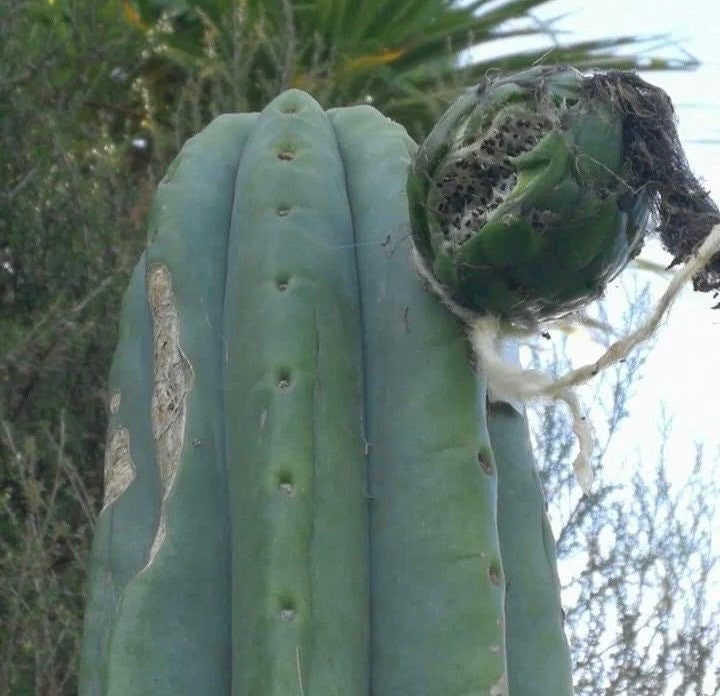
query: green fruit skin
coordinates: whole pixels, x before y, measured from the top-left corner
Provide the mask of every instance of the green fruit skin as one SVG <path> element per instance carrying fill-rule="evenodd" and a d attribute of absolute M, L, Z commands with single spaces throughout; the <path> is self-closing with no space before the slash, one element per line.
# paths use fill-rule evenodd
<path fill-rule="evenodd" d="M 488 403 L 487 418 L 488 428 L 498 474 L 498 527 L 506 585 L 507 654 L 510 696 L 573 696 L 571 655 L 564 628 L 555 546 L 547 514 L 542 487 L 534 461 L 526 417 L 504 402 Z"/>
<path fill-rule="evenodd" d="M 120 337 L 110 376 L 110 395 L 120 394 L 111 411 L 109 434 L 126 431 L 135 475 L 101 511 L 93 549 L 81 664 L 80 696 L 232 694 L 236 696 L 346 695 L 351 696 L 445 696 L 449 694 L 506 695 L 505 581 L 498 528 L 498 483 L 486 420 L 485 383 L 474 371 L 464 329 L 422 285 L 411 264 L 406 178 L 415 146 L 402 128 L 367 106 L 325 111 L 308 95 L 292 89 L 276 98 L 261 114 L 222 116 L 187 143 L 159 187 L 151 223 L 156 235 L 132 276 L 120 321 Z M 155 426 L 156 397 L 172 391 L 168 413 L 174 430 Z M 164 374 L 161 357 L 173 340 L 182 387 Z M 177 334 L 159 332 L 160 308 L 176 321 Z M 158 278 L 165 278 L 166 298 L 157 304 Z"/>
<path fill-rule="evenodd" d="M 600 295 L 608 283 L 640 249 L 649 206 L 643 192 L 630 192 L 622 183 L 625 172 L 622 116 L 613 105 L 584 93 L 584 77 L 573 69 L 541 66 L 508 76 L 463 94 L 440 119 L 418 151 L 408 181 L 413 238 L 427 266 L 455 303 L 480 314 L 493 314 L 514 324 L 531 326 L 572 313 Z M 502 147 L 516 147 L 513 135 L 525 136 L 518 122 L 551 112 L 554 123 L 530 149 L 507 156 L 504 166 L 512 169 L 518 179 L 485 221 L 472 224 L 469 239 L 451 241 L 447 227 L 448 215 L 444 206 L 457 210 L 449 191 L 465 191 L 463 187 L 441 190 L 436 184 L 449 174 L 458 174 L 458 157 L 465 168 L 486 156 L 476 147 L 506 117 L 511 126 Z M 475 174 L 472 183 L 477 192 L 491 179 L 484 174 Z M 547 87 L 547 102 L 535 102 L 538 87 Z M 475 197 L 459 213 L 482 208 Z"/>

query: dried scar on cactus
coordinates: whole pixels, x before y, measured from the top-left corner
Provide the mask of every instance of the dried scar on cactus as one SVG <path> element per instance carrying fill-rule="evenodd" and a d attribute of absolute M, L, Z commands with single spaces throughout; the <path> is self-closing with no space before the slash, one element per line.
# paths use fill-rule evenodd
<path fill-rule="evenodd" d="M 120 427 L 113 430 L 110 436 L 105 454 L 104 475 L 105 484 L 104 489 L 103 509 L 107 508 L 125 492 L 135 478 L 136 474 L 136 468 L 130 453 L 130 434 L 127 428 Z"/>
<path fill-rule="evenodd" d="M 154 356 L 154 382 L 151 407 L 152 424 L 162 491 L 162 498 L 159 525 L 150 552 L 146 568 L 150 566 L 165 539 L 167 526 L 166 515 L 167 502 L 175 480 L 184 443 L 187 417 L 187 399 L 191 389 L 193 374 L 191 365 L 181 348 L 179 318 L 172 287 L 170 272 L 163 264 L 152 268 L 148 275 L 148 296 L 153 326 Z"/>

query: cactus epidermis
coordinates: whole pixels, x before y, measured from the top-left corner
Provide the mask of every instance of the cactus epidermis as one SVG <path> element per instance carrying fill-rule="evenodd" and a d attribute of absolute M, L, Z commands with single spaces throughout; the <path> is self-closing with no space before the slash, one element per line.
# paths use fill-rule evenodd
<path fill-rule="evenodd" d="M 293 89 L 277 97 L 262 113 L 222 116 L 187 143 L 159 187 L 150 224 L 155 235 L 132 277 L 120 321 L 120 338 L 111 373 L 107 500 L 96 529 L 82 660 L 81 695 L 90 696 L 233 694 L 237 696 L 446 696 L 450 694 L 506 694 L 505 586 L 497 524 L 498 477 L 486 423 L 485 384 L 472 365 L 464 329 L 421 284 L 411 264 L 406 179 L 415 145 L 401 128 L 367 105 L 324 111 L 309 95 Z"/>

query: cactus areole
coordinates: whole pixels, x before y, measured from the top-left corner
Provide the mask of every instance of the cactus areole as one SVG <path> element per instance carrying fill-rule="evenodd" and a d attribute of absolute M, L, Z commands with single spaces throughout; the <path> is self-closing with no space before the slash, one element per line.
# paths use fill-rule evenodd
<path fill-rule="evenodd" d="M 471 359 L 466 329 L 424 286 L 411 260 L 408 172 L 417 148 L 403 128 L 367 105 L 324 111 L 312 97 L 295 89 L 278 96 L 260 113 L 221 116 L 186 144 L 159 185 L 151 217 L 151 242 L 135 268 L 124 302 L 110 380 L 105 501 L 95 530 L 81 661 L 80 696 L 482 696 L 570 696 L 570 653 L 563 630 L 554 551 L 522 414 L 504 403 L 486 404 L 486 380 Z M 531 319 L 564 312 L 591 295 L 637 250 L 647 199 L 617 183 L 625 167 L 620 123 L 602 103 L 590 108 L 574 74 L 550 74 L 543 90 L 532 88 L 533 72 L 462 98 L 437 126 L 411 176 L 413 235 L 423 257 L 456 298 L 488 311 Z M 480 187 L 467 182 L 468 167 L 490 177 Z M 528 99 L 545 105 L 538 115 L 527 111 Z M 522 132 L 509 141 L 506 126 Z M 502 157 L 490 146 L 511 148 Z M 579 227 L 590 218 L 587 239 Z"/>

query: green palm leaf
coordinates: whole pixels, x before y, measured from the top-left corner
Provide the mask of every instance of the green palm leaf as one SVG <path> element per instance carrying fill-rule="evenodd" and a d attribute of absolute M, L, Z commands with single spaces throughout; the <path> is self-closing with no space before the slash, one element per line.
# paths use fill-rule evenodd
<path fill-rule="evenodd" d="M 156 71 L 172 61 L 178 81 L 193 71 L 230 77 L 222 63 L 231 59 L 230 53 L 239 49 L 250 63 L 241 101 L 235 108 L 258 110 L 274 94 L 292 85 L 309 91 L 326 107 L 370 101 L 418 137 L 424 136 L 461 87 L 479 81 L 489 69 L 518 70 L 540 61 L 546 64 L 570 63 L 582 67 L 665 69 L 693 67 L 696 63 L 690 56 L 677 61 L 645 53 L 664 37 L 615 37 L 602 40 L 560 43 L 551 28 L 534 23 L 523 26 L 508 26 L 509 20 L 530 19 L 533 11 L 546 5 L 550 0 L 507 0 L 501 3 L 478 0 L 462 6 L 455 0 L 314 0 L 125 0 L 126 13 L 141 31 L 153 32 L 162 18 L 173 30 L 162 35 L 147 72 Z M 548 47 L 459 64 L 461 57 L 473 54 L 469 50 L 497 40 L 548 35 Z"/>

